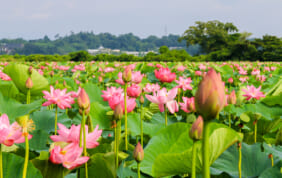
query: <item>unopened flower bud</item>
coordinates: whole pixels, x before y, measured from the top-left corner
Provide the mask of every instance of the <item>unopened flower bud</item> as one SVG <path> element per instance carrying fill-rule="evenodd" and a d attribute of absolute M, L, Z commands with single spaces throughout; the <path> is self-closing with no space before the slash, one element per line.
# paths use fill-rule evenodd
<path fill-rule="evenodd" d="M 31 65 L 28 70 L 28 74 L 31 75 L 32 75 L 32 71 L 33 69 Z"/>
<path fill-rule="evenodd" d="M 99 83 L 103 82 L 103 78 L 100 76 L 98 77 Z"/>
<path fill-rule="evenodd" d="M 133 154 L 133 156 L 137 163 L 140 163 L 144 158 L 144 152 L 142 147 L 139 141 L 135 148 Z"/>
<path fill-rule="evenodd" d="M 86 110 L 86 109 L 90 108 L 90 100 L 88 95 L 82 87 L 81 90 L 79 94 L 77 99 L 79 107 L 82 109 Z"/>
<path fill-rule="evenodd" d="M 237 101 L 236 95 L 234 89 L 230 94 L 230 96 L 229 94 L 227 100 L 228 104 L 236 104 L 236 99 Z"/>
<path fill-rule="evenodd" d="M 224 106 L 226 102 L 225 92 L 225 88 L 223 82 L 222 82 L 220 74 L 215 71 L 214 69 L 210 69 L 206 75 L 203 78 L 198 87 L 198 89 L 195 96 L 195 103 L 197 112 L 198 112 L 203 116 L 204 120 L 210 120 L 216 118 L 219 113 Z"/>
<path fill-rule="evenodd" d="M 203 128 L 204 122 L 202 117 L 200 116 L 199 116 L 192 125 L 190 130 L 189 133 L 190 138 L 196 141 L 197 140 L 203 139 L 202 138 Z"/>
<path fill-rule="evenodd" d="M 33 83 L 30 77 L 29 77 L 26 82 L 26 88 L 31 89 L 33 87 Z"/>
<path fill-rule="evenodd" d="M 122 119 L 123 115 L 123 109 L 121 105 L 122 104 L 118 104 L 115 108 L 114 113 L 114 119 L 118 120 Z"/>
<path fill-rule="evenodd" d="M 140 103 L 143 104 L 144 102 L 144 98 L 142 94 L 140 97 Z"/>
<path fill-rule="evenodd" d="M 268 156 L 269 159 L 273 158 L 273 156 L 271 152 Z"/>
<path fill-rule="evenodd" d="M 90 106 L 86 109 L 79 108 L 79 111 L 80 115 L 83 115 L 83 110 L 85 115 L 89 115 L 90 111 Z"/>
<path fill-rule="evenodd" d="M 122 75 L 122 77 L 123 81 L 127 83 L 131 81 L 132 76 L 132 72 L 130 67 L 128 65 L 123 72 Z"/>

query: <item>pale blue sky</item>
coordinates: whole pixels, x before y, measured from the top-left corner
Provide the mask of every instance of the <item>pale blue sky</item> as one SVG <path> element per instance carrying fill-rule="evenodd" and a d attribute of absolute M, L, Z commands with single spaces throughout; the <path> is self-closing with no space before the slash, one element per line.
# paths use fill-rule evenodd
<path fill-rule="evenodd" d="M 190 26 L 196 21 L 218 20 L 224 22 L 232 22 L 242 31 L 252 32 L 254 37 L 260 37 L 265 34 L 274 35 L 282 37 L 282 0 L 0 0 L 0 38 L 11 38 L 22 37 L 26 39 L 32 39 L 41 38 L 47 34 L 52 40 L 57 32 L 61 36 L 69 35 L 71 30 L 76 33 L 82 31 L 93 31 L 95 34 L 103 32 L 108 32 L 117 35 L 133 32 L 132 33 L 143 38 L 150 35 L 163 36 L 166 28 L 168 33 L 181 35 Z"/>

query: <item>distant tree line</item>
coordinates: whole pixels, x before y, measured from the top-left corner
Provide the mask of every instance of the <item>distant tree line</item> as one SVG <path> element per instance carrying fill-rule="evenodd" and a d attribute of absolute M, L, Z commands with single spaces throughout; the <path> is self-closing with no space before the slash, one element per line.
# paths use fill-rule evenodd
<path fill-rule="evenodd" d="M 146 38 L 142 39 L 136 36 L 131 33 L 117 36 L 107 33 L 94 34 L 93 32 L 81 32 L 77 34 L 73 33 L 69 36 L 61 37 L 57 34 L 55 40 L 50 40 L 48 35 L 41 39 L 33 40 L 13 39 L 15 40 L 4 39 L 0 40 L 0 45 L 1 43 L 12 44 L 23 44 L 25 47 L 13 49 L 12 54 L 30 55 L 31 54 L 59 54 L 63 55 L 72 52 L 90 49 L 95 49 L 101 46 L 105 48 L 115 49 L 119 49 L 125 51 L 143 51 L 158 50 L 158 48 L 162 46 L 179 47 L 186 48 L 185 42 L 178 43 L 178 40 L 180 36 L 171 34 L 160 38 L 155 36 L 150 36 Z M 193 47 L 186 50 L 192 53 L 196 53 L 195 50 L 199 50 L 197 48 Z"/>
<path fill-rule="evenodd" d="M 251 33 L 245 32 L 240 33 L 237 27 L 231 23 L 223 23 L 217 20 L 205 22 L 196 21 L 195 26 L 191 26 L 184 32 L 182 36 L 174 35 L 170 35 L 159 38 L 155 36 L 150 36 L 143 39 L 133 35 L 132 33 L 116 36 L 109 33 L 101 33 L 96 35 L 92 32 L 82 32 L 63 37 L 56 35 L 54 40 L 50 40 L 47 35 L 42 39 L 28 41 L 21 39 L 10 40 L 6 39 L 0 40 L 0 45 L 5 43 L 9 44 L 24 44 L 23 48 L 17 48 L 12 51 L 13 56 L 7 55 L 0 57 L 0 61 L 4 59 L 9 60 L 40 61 L 48 60 L 49 61 L 66 61 L 70 60 L 75 61 L 129 61 L 216 61 L 234 60 L 238 61 L 242 60 L 255 61 L 259 60 L 264 61 L 282 61 L 282 39 L 275 36 L 265 35 L 261 38 L 250 38 Z M 157 53 L 150 52 L 142 57 L 124 54 L 119 55 L 101 54 L 92 56 L 87 53 L 85 49 L 94 49 L 100 46 L 112 49 L 118 49 L 126 51 L 145 51 L 154 50 L 159 52 Z M 181 49 L 170 50 L 168 47 L 180 47 Z"/>

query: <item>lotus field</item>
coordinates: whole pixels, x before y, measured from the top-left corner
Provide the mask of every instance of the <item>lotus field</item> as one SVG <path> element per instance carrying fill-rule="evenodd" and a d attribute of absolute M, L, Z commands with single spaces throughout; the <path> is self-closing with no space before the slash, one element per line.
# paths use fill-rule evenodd
<path fill-rule="evenodd" d="M 282 177 L 282 63 L 262 62 L 251 63 L 247 62 L 197 63 L 186 62 L 182 63 L 121 63 L 95 62 L 83 62 L 5 63 L 1 62 L 0 81 L 0 178 L 64 178 L 78 178 L 147 177 L 248 177 L 271 178 Z"/>

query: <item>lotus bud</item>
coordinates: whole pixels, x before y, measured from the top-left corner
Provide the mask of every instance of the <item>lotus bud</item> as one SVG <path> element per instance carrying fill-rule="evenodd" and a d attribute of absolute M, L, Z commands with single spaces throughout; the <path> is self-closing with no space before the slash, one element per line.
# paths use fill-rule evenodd
<path fill-rule="evenodd" d="M 33 83 L 30 77 L 29 77 L 26 82 L 26 87 L 27 89 L 31 89 L 33 87 Z"/>
<path fill-rule="evenodd" d="M 54 76 L 54 71 L 52 71 L 48 74 L 52 77 Z"/>
<path fill-rule="evenodd" d="M 237 101 L 236 95 L 234 89 L 230 94 L 229 96 L 228 94 L 227 103 L 230 104 L 236 104 L 236 99 Z"/>
<path fill-rule="evenodd" d="M 28 73 L 31 77 L 32 73 L 32 69 L 33 69 L 31 65 L 28 70 Z"/>
<path fill-rule="evenodd" d="M 86 110 L 86 109 L 90 108 L 90 100 L 88 95 L 82 87 L 81 90 L 79 94 L 77 99 L 79 107 L 82 109 Z"/>
<path fill-rule="evenodd" d="M 83 115 L 83 110 L 85 115 L 89 115 L 90 111 L 90 106 L 86 109 L 79 108 L 79 111 L 80 115 Z"/>
<path fill-rule="evenodd" d="M 99 83 L 103 82 L 103 78 L 100 76 L 98 77 Z"/>
<path fill-rule="evenodd" d="M 195 96 L 195 104 L 197 112 L 203 116 L 204 120 L 210 120 L 216 118 L 221 110 L 224 106 L 226 102 L 225 92 L 225 88 L 221 79 L 221 77 L 214 69 L 210 69 L 206 75 L 203 78 L 198 87 L 198 89 Z"/>
<path fill-rule="evenodd" d="M 128 65 L 123 72 L 122 75 L 122 77 L 123 81 L 127 83 L 131 81 L 132 76 L 132 72 L 130 67 Z"/>
<path fill-rule="evenodd" d="M 143 104 L 144 102 L 144 98 L 142 94 L 140 97 L 140 103 Z"/>
<path fill-rule="evenodd" d="M 120 103 L 115 107 L 114 114 L 114 119 L 119 120 L 121 120 L 123 116 L 123 109 Z"/>
<path fill-rule="evenodd" d="M 64 80 L 63 84 L 65 88 L 67 85 L 67 84 L 65 80 Z"/>
<path fill-rule="evenodd" d="M 189 133 L 190 138 L 194 140 L 194 141 L 202 139 L 203 128 L 204 122 L 202 117 L 200 116 L 199 116 L 192 125 L 190 130 Z"/>
<path fill-rule="evenodd" d="M 133 154 L 133 156 L 137 163 L 140 163 L 144 158 L 144 152 L 142 147 L 139 141 L 135 148 Z"/>

